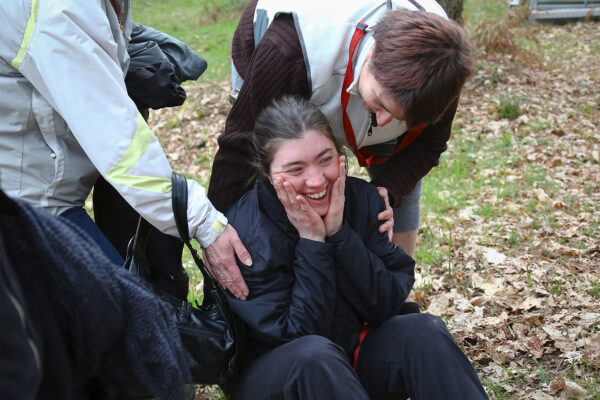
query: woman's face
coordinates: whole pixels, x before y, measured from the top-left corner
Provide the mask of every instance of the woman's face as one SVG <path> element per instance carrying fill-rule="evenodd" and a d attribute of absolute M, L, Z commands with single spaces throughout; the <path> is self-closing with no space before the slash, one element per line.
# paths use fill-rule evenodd
<path fill-rule="evenodd" d="M 375 114 L 378 126 L 384 126 L 394 119 L 401 121 L 405 120 L 404 110 L 400 105 L 396 103 L 392 97 L 376 79 L 371 70 L 372 56 L 373 49 L 371 49 L 367 55 L 366 62 L 359 75 L 358 88 L 364 108 L 371 113 Z"/>
<path fill-rule="evenodd" d="M 333 142 L 322 132 L 314 130 L 308 130 L 302 138 L 282 141 L 275 152 L 270 168 L 271 172 L 269 178 L 273 183 L 277 178 L 290 183 L 297 194 L 303 196 L 311 207 L 322 217 L 326 215 L 329 208 L 332 186 L 339 174 L 338 159 L 338 153 Z"/>

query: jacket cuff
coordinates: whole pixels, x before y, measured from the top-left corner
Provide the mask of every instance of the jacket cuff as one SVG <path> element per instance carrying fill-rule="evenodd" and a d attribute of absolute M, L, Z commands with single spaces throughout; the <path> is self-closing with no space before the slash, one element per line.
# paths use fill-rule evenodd
<path fill-rule="evenodd" d="M 200 244 L 203 249 L 213 244 L 220 235 L 225 229 L 228 223 L 227 218 L 220 212 L 213 208 L 209 215 L 201 225 L 197 227 L 195 235 L 193 235 Z"/>
<path fill-rule="evenodd" d="M 309 239 L 300 237 L 297 244 L 297 247 L 307 246 L 308 248 L 312 248 L 317 249 L 321 248 L 326 251 L 331 248 L 331 244 L 326 243 L 329 241 L 324 242 L 316 241 Z"/>
<path fill-rule="evenodd" d="M 348 224 L 344 221 L 342 225 L 338 231 L 334 234 L 326 237 L 326 243 L 330 243 L 335 245 L 343 242 L 347 240 L 350 234 L 351 230 L 351 229 Z"/>

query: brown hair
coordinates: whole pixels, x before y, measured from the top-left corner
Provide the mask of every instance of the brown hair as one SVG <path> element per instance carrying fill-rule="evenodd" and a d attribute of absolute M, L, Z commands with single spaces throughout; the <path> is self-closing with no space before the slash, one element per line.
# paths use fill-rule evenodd
<path fill-rule="evenodd" d="M 455 22 L 425 11 L 392 10 L 388 12 L 374 27 L 375 46 L 369 67 L 378 83 L 384 87 L 395 101 L 404 109 L 408 126 L 412 127 L 422 123 L 435 123 L 442 117 L 450 103 L 458 97 L 465 82 L 472 72 L 472 63 L 470 46 L 462 30 Z"/>
<path fill-rule="evenodd" d="M 342 154 L 341 146 L 336 140 L 328 121 L 323 113 L 313 104 L 307 100 L 297 96 L 286 95 L 274 101 L 260 113 L 256 119 L 253 133 L 251 137 L 251 162 L 258 172 L 264 174 L 270 174 L 270 166 L 274 155 L 282 141 L 302 138 L 307 131 L 312 130 L 320 132 L 332 141 L 339 154 Z"/>

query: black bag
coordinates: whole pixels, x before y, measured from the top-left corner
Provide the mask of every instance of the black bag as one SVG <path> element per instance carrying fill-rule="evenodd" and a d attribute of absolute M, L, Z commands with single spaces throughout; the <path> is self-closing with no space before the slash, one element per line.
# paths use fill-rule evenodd
<path fill-rule="evenodd" d="M 204 279 L 204 298 L 201 306 L 197 308 L 187 301 L 183 301 L 155 287 L 153 288 L 175 318 L 192 378 L 192 383 L 201 384 L 222 384 L 232 376 L 241 357 L 243 338 L 243 323 L 232 312 L 222 290 L 212 279 L 197 252 L 190 244 L 187 220 L 187 182 L 184 176 L 173 172 L 172 184 L 172 196 L 174 216 L 180 236 L 189 249 Z M 156 229 L 140 217 L 137 230 L 129 245 L 124 268 L 150 282 L 153 272 L 147 258 L 146 247 L 149 234 Z M 177 262 L 181 263 L 181 257 Z"/>

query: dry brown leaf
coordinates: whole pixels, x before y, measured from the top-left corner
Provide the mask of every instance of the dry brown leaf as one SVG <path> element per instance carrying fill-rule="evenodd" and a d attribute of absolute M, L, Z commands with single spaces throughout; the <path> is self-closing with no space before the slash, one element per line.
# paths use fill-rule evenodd
<path fill-rule="evenodd" d="M 556 398 L 546 393 L 542 390 L 536 390 L 532 392 L 527 394 L 523 397 L 524 399 L 541 400 L 553 400 Z"/>
<path fill-rule="evenodd" d="M 521 302 L 520 303 L 513 306 L 513 310 L 518 311 L 529 311 L 529 310 L 537 308 L 538 309 L 542 309 L 542 306 L 544 302 L 544 299 L 540 298 L 536 298 L 528 297 Z"/>
<path fill-rule="evenodd" d="M 484 292 L 487 296 L 492 297 L 495 293 L 499 291 L 503 288 L 505 283 L 503 279 L 499 277 L 488 276 L 485 281 L 478 286 L 479 287 L 484 290 Z"/>
<path fill-rule="evenodd" d="M 541 326 L 541 318 L 542 316 L 538 314 L 527 314 L 523 316 L 523 322 L 526 324 L 531 325 L 537 327 Z"/>
<path fill-rule="evenodd" d="M 495 249 L 491 248 L 487 248 L 485 253 L 485 257 L 486 261 L 492 264 L 501 264 L 505 262 L 506 258 L 506 256 Z"/>
<path fill-rule="evenodd" d="M 529 351 L 533 356 L 534 358 L 538 359 L 542 357 L 544 351 L 543 350 L 543 346 L 541 340 L 536 336 L 532 336 L 527 342 L 527 346 L 528 344 Z"/>
<path fill-rule="evenodd" d="M 430 297 L 431 302 L 427 310 L 428 313 L 439 316 L 444 315 L 453 315 L 454 313 L 450 306 L 451 302 L 451 298 L 449 293 L 442 293 L 435 296 Z"/>
<path fill-rule="evenodd" d="M 493 360 L 501 364 L 505 364 L 511 360 L 515 358 L 515 352 L 513 347 L 507 344 L 503 344 L 498 346 L 494 348 L 489 348 L 488 350 Z"/>
<path fill-rule="evenodd" d="M 589 339 L 589 341 L 586 345 L 584 353 L 582 358 L 591 366 L 596 367 L 600 367 L 600 333 L 596 333 L 593 337 Z"/>
<path fill-rule="evenodd" d="M 559 379 L 551 381 L 550 384 L 551 393 L 553 394 L 557 394 L 565 388 L 565 382 L 564 378 L 560 377 Z"/>
<path fill-rule="evenodd" d="M 576 383 L 572 381 L 564 379 L 565 386 L 564 390 L 568 398 L 576 397 L 574 398 L 580 399 L 585 398 L 587 395 L 587 390 L 584 389 Z"/>
<path fill-rule="evenodd" d="M 566 336 L 561 336 L 563 337 L 554 338 L 554 343 L 556 348 L 558 348 L 561 352 L 566 353 L 574 352 L 576 350 L 577 346 L 575 342 L 568 337 Z"/>
<path fill-rule="evenodd" d="M 470 302 L 473 306 L 477 306 L 480 307 L 486 304 L 490 301 L 490 298 L 486 296 L 479 296 L 472 298 Z"/>

